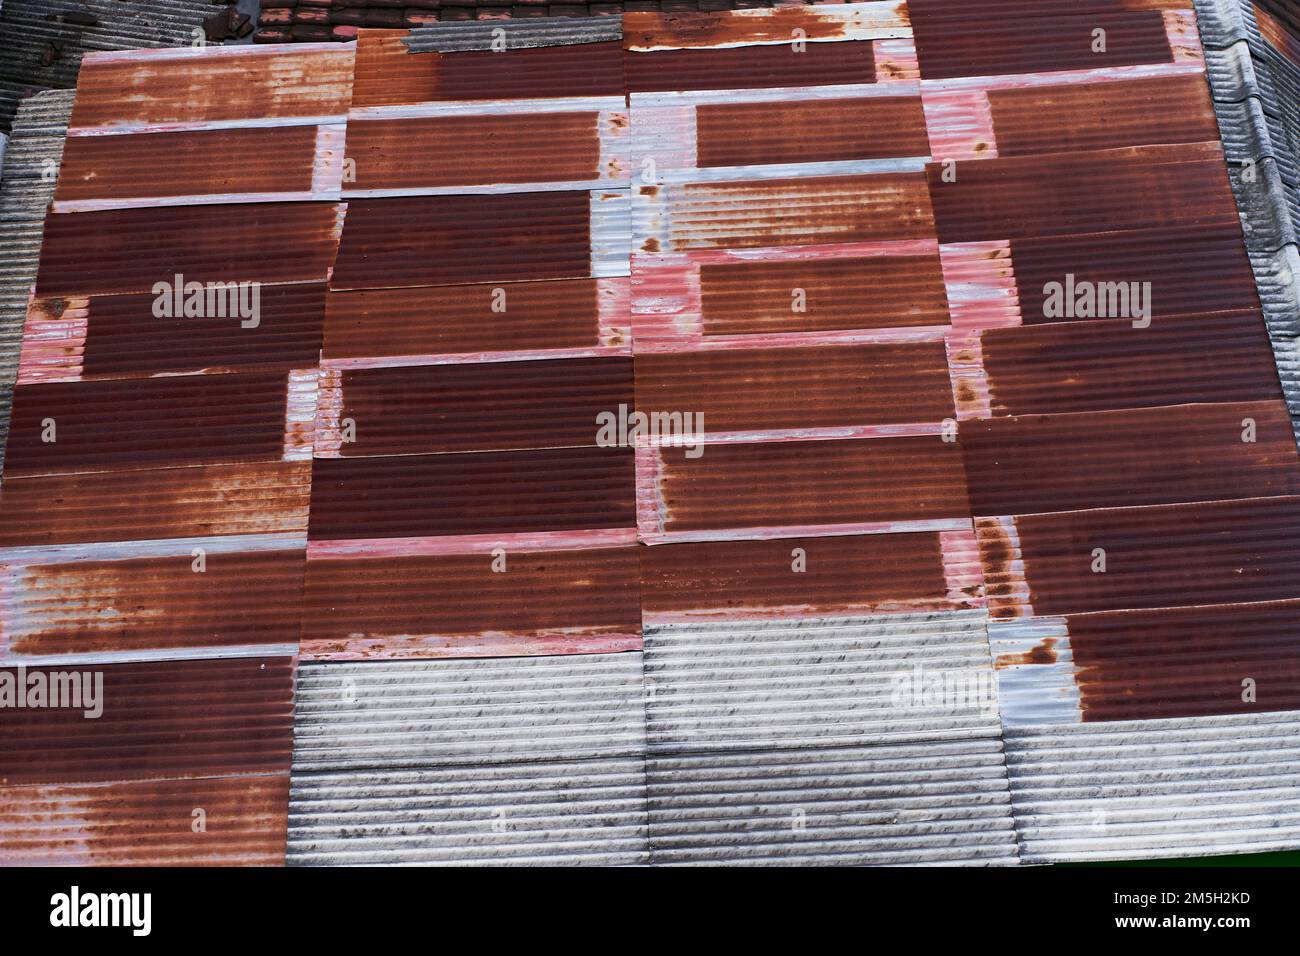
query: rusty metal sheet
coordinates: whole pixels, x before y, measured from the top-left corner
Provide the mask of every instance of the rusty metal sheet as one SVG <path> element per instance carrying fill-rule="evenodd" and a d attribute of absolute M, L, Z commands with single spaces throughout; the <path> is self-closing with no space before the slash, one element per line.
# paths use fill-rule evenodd
<path fill-rule="evenodd" d="M 79 709 L 51 707 L 8 708 L 0 725 L 0 785 L 88 783 L 254 773 L 285 773 L 289 768 L 292 744 L 294 658 L 287 656 L 247 656 L 221 659 L 78 664 L 75 671 L 102 675 L 102 715 L 88 720 Z M 29 689 L 53 671 L 67 672 L 67 665 L 26 667 Z M 5 666 L 0 672 L 17 673 L 17 666 Z"/>
<path fill-rule="evenodd" d="M 298 535 L 231 536 L 0 549 L 0 656 L 10 658 L 72 654 L 106 656 L 163 649 L 190 649 L 266 644 L 294 646 L 299 636 L 306 540 Z"/>
<path fill-rule="evenodd" d="M 1221 147 L 1216 143 L 1145 146 L 1111 150 L 978 160 L 957 163 L 953 181 L 944 181 L 946 165 L 938 162 L 927 167 L 934 218 L 941 242 L 949 243 L 1056 236 L 1074 233 L 1151 228 L 1181 227 L 1202 229 L 1237 223 L 1237 213 L 1230 195 Z"/>
<path fill-rule="evenodd" d="M 331 282 L 332 288 L 341 289 L 615 276 L 628 274 L 627 191 L 546 191 L 498 195 L 465 195 L 353 200 L 349 204 Z"/>
<path fill-rule="evenodd" d="M 53 214 L 47 218 L 36 288 L 37 294 L 63 297 L 154 291 L 157 282 L 173 283 L 177 274 L 187 282 L 246 282 L 275 283 L 324 281 L 338 248 L 344 206 L 330 203 L 290 202 L 161 207 Z"/>
<path fill-rule="evenodd" d="M 329 371 L 323 377 L 317 407 L 315 457 L 347 457 L 596 445 L 599 415 L 634 405 L 632 361 L 625 357 L 592 358 L 475 363 Z"/>
<path fill-rule="evenodd" d="M 139 377 L 198 372 L 309 368 L 318 364 L 325 316 L 325 285 L 321 283 L 295 283 L 258 288 L 256 295 L 257 314 L 251 319 L 207 317 L 158 318 L 154 307 L 159 297 L 152 293 L 120 295 L 36 298 L 29 307 L 18 377 L 19 385 L 46 382 Z"/>
<path fill-rule="evenodd" d="M 315 376 L 297 388 L 292 375 L 270 372 L 222 375 L 180 376 L 154 379 L 54 383 L 23 385 L 16 389 L 7 464 L 10 476 L 48 475 L 173 465 L 271 461 L 310 455 L 310 425 L 305 436 L 298 433 L 295 418 L 315 405 Z"/>
<path fill-rule="evenodd" d="M 814 42 L 909 37 L 909 18 L 907 4 L 898 0 L 875 2 L 814 6 L 791 5 L 774 9 L 752 9 L 732 11 L 675 11 L 671 13 L 652 10 L 629 11 L 623 15 L 624 44 L 628 50 L 642 51 L 702 48 L 714 50 L 744 45 L 786 45 L 797 35 Z"/>
<path fill-rule="evenodd" d="M 67 139 L 54 206 L 56 212 L 129 207 L 285 199 L 338 199 L 343 172 L 344 124 L 324 126 L 297 125 L 99 136 L 72 136 Z"/>
<path fill-rule="evenodd" d="M 1300 520 L 1300 499 L 1289 495 L 1265 498 L 1067 512 L 998 518 L 981 518 L 976 521 L 991 617 L 997 620 L 1084 612 L 1292 599 L 1300 591 L 1300 557 L 1293 546 Z"/>
<path fill-rule="evenodd" d="M 1160 318 L 1139 332 L 1128 319 L 1069 322 L 990 329 L 980 333 L 979 346 L 983 373 L 987 377 L 991 412 L 998 415 L 1099 411 L 1107 409 L 1154 407 L 1191 402 L 1244 402 L 1280 399 L 1282 394 L 1262 316 L 1256 311 Z"/>
<path fill-rule="evenodd" d="M 313 475 L 310 538 L 319 540 L 462 535 L 490 535 L 635 527 L 632 449 L 583 447 L 502 452 L 326 459 L 316 461 Z"/>
<path fill-rule="evenodd" d="M 959 434 L 974 514 L 981 516 L 1017 514 L 1300 494 L 1300 463 L 1285 404 L 1277 400 L 1247 403 L 1182 405 L 1160 408 L 994 418 L 962 421 Z"/>
<path fill-rule="evenodd" d="M 630 353 L 629 286 L 627 278 L 534 281 L 491 285 L 420 287 L 330 292 L 327 297 L 322 361 L 326 368 L 363 367 L 367 365 L 430 364 L 458 361 L 523 359 L 530 357 L 574 357 Z"/>
<path fill-rule="evenodd" d="M 569 97 L 620 96 L 624 95 L 622 42 L 617 41 L 525 49 L 444 53 L 414 53 L 406 48 L 407 30 L 367 30 L 358 38 L 351 104 L 352 111 L 431 102 L 472 101 Z"/>
<path fill-rule="evenodd" d="M 874 45 L 870 40 L 811 43 L 802 51 L 796 51 L 787 31 L 785 43 L 728 47 L 713 49 L 671 49 L 648 52 L 629 51 L 623 61 L 627 92 L 633 96 L 645 93 L 693 90 L 759 89 L 871 83 L 878 77 Z"/>
<path fill-rule="evenodd" d="M 910 329 L 940 331 L 950 322 L 943 268 L 934 241 L 836 245 L 734 252 L 726 250 L 636 256 L 631 309 L 637 353 L 686 347 L 707 348 L 714 343 L 776 344 L 780 342 L 842 340 L 842 334 L 858 330 L 897 330 L 900 336 L 911 336 Z M 872 334 L 870 340 L 888 339 L 887 335 Z M 796 290 L 802 290 L 802 302 L 795 301 Z"/>
<path fill-rule="evenodd" d="M 972 531 L 854 535 L 674 543 L 642 549 L 641 613 L 648 625 L 704 619 L 747 620 L 905 611 L 938 611 L 977 606 L 981 601 L 979 557 Z"/>
<path fill-rule="evenodd" d="M 313 545 L 307 569 L 302 648 L 304 659 L 483 657 L 615 652 L 641 649 L 638 547 L 593 547 L 578 536 L 564 549 L 558 536 L 539 535 L 533 542 L 512 539 L 496 542 L 497 548 L 450 553 L 433 548 L 388 549 Z"/>
<path fill-rule="evenodd" d="M 271 774 L 121 782 L 0 787 L 0 864 L 11 866 L 282 866 L 286 840 L 289 774 Z M 195 809 L 203 810 L 203 830 L 195 829 Z"/>
<path fill-rule="evenodd" d="M 941 341 L 912 343 L 746 349 L 736 348 L 666 353 L 650 352 L 636 356 L 636 405 L 645 414 L 681 408 L 703 416 L 703 431 L 710 436 L 734 432 L 757 438 L 779 432 L 793 438 L 818 430 L 832 430 L 839 435 L 897 433 L 899 425 L 936 422 L 954 415 L 945 349 Z"/>
<path fill-rule="evenodd" d="M 487 190 L 498 191 L 545 188 L 596 188 L 628 181 L 628 116 L 621 97 L 575 100 L 565 110 L 543 111 L 533 102 L 485 107 L 480 111 L 441 109 L 431 116 L 368 119 L 355 116 L 348 124 L 347 156 L 355 163 L 355 175 L 344 194 L 353 197 Z"/>
<path fill-rule="evenodd" d="M 145 471 L 114 471 L 26 478 L 9 476 L 0 487 L 0 548 L 45 546 L 110 541 L 139 541 L 149 537 L 184 538 L 306 532 L 312 467 L 309 461 L 276 461 L 184 467 Z"/>
<path fill-rule="evenodd" d="M 971 516 L 959 448 L 937 435 L 842 440 L 838 439 L 710 443 L 693 459 L 689 448 L 654 448 L 638 449 L 638 521 L 643 541 L 703 533 L 705 537 L 773 536 L 764 529 L 786 528 L 797 534 L 815 534 L 829 531 L 956 530 Z"/>
<path fill-rule="evenodd" d="M 71 123 L 73 130 L 147 130 L 193 128 L 214 124 L 242 125 L 261 123 L 343 121 L 352 95 L 353 49 L 334 45 L 304 46 L 291 47 L 211 46 L 88 54 L 83 61 Z"/>

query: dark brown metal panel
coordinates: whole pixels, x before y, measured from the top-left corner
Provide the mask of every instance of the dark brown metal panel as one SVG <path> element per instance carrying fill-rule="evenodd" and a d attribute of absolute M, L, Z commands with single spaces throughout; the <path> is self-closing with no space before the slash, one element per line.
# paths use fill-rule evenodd
<path fill-rule="evenodd" d="M 306 531 L 312 467 L 310 461 L 274 462 L 170 468 L 152 471 L 118 471 L 30 478 L 7 477 L 0 489 L 0 547 L 30 546 L 166 538 L 181 538 Z"/>
<path fill-rule="evenodd" d="M 929 156 L 930 150 L 920 96 L 881 97 L 877 96 L 702 105 L 696 108 L 697 151 L 699 167 L 873 159 L 892 157 Z"/>
<path fill-rule="evenodd" d="M 225 375 L 178 376 L 159 379 L 53 383 L 17 387 L 5 465 L 7 476 L 42 475 L 188 464 L 277 460 L 285 454 L 288 381 L 283 373 L 248 373 Z"/>
<path fill-rule="evenodd" d="M 778 6 L 759 15 L 731 15 L 729 3 L 715 3 L 712 9 L 697 12 L 686 5 L 661 11 L 648 4 L 642 9 L 626 11 L 623 16 L 624 45 L 630 49 L 661 48 L 692 48 L 725 49 L 740 44 L 789 44 L 795 36 L 811 41 L 839 41 L 872 30 L 879 31 L 891 28 L 905 34 L 908 20 L 906 5 L 877 3 L 869 7 L 857 6 L 848 12 L 829 4 L 817 6 L 800 4 Z M 755 2 L 755 7 L 767 5 Z"/>
<path fill-rule="evenodd" d="M 613 284 L 628 280 L 573 279 L 505 284 L 505 311 L 494 310 L 494 287 L 483 285 L 427 287 L 330 292 L 327 298 L 324 359 L 338 359 L 553 349 L 582 349 L 622 344 L 623 339 L 601 341 L 599 302 L 602 295 L 613 291 Z"/>
<path fill-rule="evenodd" d="M 407 31 L 365 31 L 358 41 L 355 86 L 351 104 L 353 109 L 437 101 L 449 101 L 601 96 L 623 96 L 622 43 L 610 42 L 496 51 L 442 53 L 411 53 L 402 41 Z"/>
<path fill-rule="evenodd" d="M 309 125 L 201 131 L 140 133 L 129 135 L 69 137 L 65 146 L 55 200 L 115 200 L 138 197 L 198 196 L 242 193 L 311 192 L 318 127 Z"/>
<path fill-rule="evenodd" d="M 1289 599 L 1300 592 L 1300 555 L 1293 545 L 1300 531 L 1300 497 L 1275 497 L 1258 499 L 1096 510 L 1016 517 L 1012 535 L 1003 521 L 977 519 L 990 613 L 995 618 L 1015 618 L 1031 612 L 1039 615 Z M 1104 550 L 1105 572 L 1095 572 L 1097 547 Z"/>
<path fill-rule="evenodd" d="M 62 296 L 153 291 L 157 282 L 173 282 L 177 273 L 187 282 L 259 281 L 264 283 L 324 281 L 338 243 L 338 223 L 342 207 L 332 203 L 290 202 L 143 208 L 57 214 L 47 217 L 36 288 L 39 295 Z"/>
<path fill-rule="evenodd" d="M 1023 238 L 1130 229 L 1181 227 L 1204 229 L 1235 224 L 1238 218 L 1219 144 L 1154 145 L 1127 149 L 974 160 L 956 164 L 954 181 L 945 182 L 942 162 L 928 166 L 934 216 L 941 242 L 957 242 Z"/>
<path fill-rule="evenodd" d="M 452 186 L 482 184 L 596 180 L 601 174 L 600 113 L 595 110 L 368 120 L 353 119 L 347 127 L 348 156 L 356 162 L 356 178 L 350 187 L 362 190 Z"/>
<path fill-rule="evenodd" d="M 587 447 L 506 452 L 317 460 L 314 470 L 310 530 L 312 539 L 342 539 L 579 530 L 635 526 L 632 449 Z"/>
<path fill-rule="evenodd" d="M 162 51 L 147 50 L 88 56 L 81 68 L 71 127 L 130 126 L 276 118 L 341 116 L 347 111 L 352 83 L 353 53 L 348 47 L 301 49 L 286 47 L 248 49 L 211 47 L 201 51 L 186 49 Z"/>
<path fill-rule="evenodd" d="M 945 288 L 938 254 L 926 256 L 881 256 L 794 260 L 757 259 L 744 262 L 701 265 L 700 276 L 704 334 L 708 336 L 936 325 L 946 325 L 949 321 Z M 791 307 L 792 289 L 804 289 L 808 308 L 798 314 Z"/>
<path fill-rule="evenodd" d="M 140 377 L 167 373 L 212 372 L 269 368 L 311 368 L 319 362 L 325 306 L 325 286 L 321 282 L 260 287 L 256 292 L 257 318 L 160 318 L 154 315 L 155 296 L 151 293 L 80 298 L 48 297 L 35 299 L 29 311 L 27 339 L 20 362 L 19 383 L 31 383 L 48 380 Z M 60 331 L 57 337 L 46 328 Z"/>
<path fill-rule="evenodd" d="M 520 551 L 505 547 L 500 554 L 379 554 L 309 561 L 302 644 L 304 656 L 358 658 L 501 656 L 619 651 L 640 648 L 639 564 L 637 547 Z"/>
<path fill-rule="evenodd" d="M 298 638 L 306 549 L 301 545 L 277 550 L 203 550 L 201 571 L 196 570 L 194 547 L 178 547 L 173 555 L 148 557 L 77 555 L 66 560 L 27 564 L 14 570 L 1 588 L 9 654 L 22 655 L 105 653 L 172 648 L 187 649 L 255 644 L 294 644 Z M 200 538 L 194 546 L 208 544 Z"/>
<path fill-rule="evenodd" d="M 1216 142 L 1220 138 L 1206 79 L 1199 74 L 1080 84 L 1066 84 L 990 90 L 988 96 L 999 157 L 1142 145 L 1152 143 Z"/>
<path fill-rule="evenodd" d="M 1286 407 L 1281 400 L 1235 404 L 1183 405 L 1162 408 L 1011 417 L 963 421 L 959 433 L 975 515 L 999 515 L 1300 494 L 1300 463 Z"/>
<path fill-rule="evenodd" d="M 983 369 L 988 378 L 993 412 L 1003 414 L 1100 411 L 1107 409 L 1152 407 L 1189 402 L 1240 402 L 1281 399 L 1282 393 L 1261 314 L 1253 310 L 1157 319 L 1147 329 L 1134 329 L 1131 320 L 1098 320 L 984 330 L 980 337 Z"/>
<path fill-rule="evenodd" d="M 26 668 L 27 679 L 59 670 L 103 674 L 103 710 L 99 718 L 87 719 L 82 709 L 47 707 L 6 709 L 0 724 L 0 785 L 76 783 L 227 774 L 288 772 L 292 746 L 293 658 L 277 656 Z M 15 675 L 18 669 L 8 666 L 0 670 Z"/>
<path fill-rule="evenodd" d="M 332 278 L 332 288 L 346 289 L 514 280 L 586 277 L 591 274 L 590 194 L 584 190 L 495 195 L 444 196 L 351 200 Z"/>
<path fill-rule="evenodd" d="M 283 866 L 286 840 L 289 774 L 272 774 L 122 782 L 0 787 L 0 866 Z M 196 827 L 196 810 L 202 810 L 202 829 Z"/>
<path fill-rule="evenodd" d="M 741 617 L 778 611 L 821 615 L 852 614 L 894 610 L 950 609 L 956 604 L 946 586 L 941 536 L 933 533 L 900 533 L 665 544 L 643 549 L 641 601 L 647 614 L 674 616 L 723 615 Z M 796 549 L 803 551 L 803 570 L 797 571 Z"/>
<path fill-rule="evenodd" d="M 1067 626 L 1084 720 L 1135 720 L 1300 709 L 1300 651 L 1294 637 L 1300 630 L 1300 600 L 1263 603 L 1109 612 L 1067 616 Z M 1256 697 L 1244 700 L 1243 682 L 1247 677 L 1256 681 Z"/>
<path fill-rule="evenodd" d="M 1017 10 L 996 1 L 951 4 L 942 0 L 909 1 L 908 6 L 923 79 L 1105 68 L 1171 62 L 1173 55 L 1162 13 L 1157 9 L 1126 10 L 1121 3 L 1104 4 L 1088 11 L 1073 7 L 1044 12 L 1041 4 L 1024 4 Z M 1105 52 L 1094 52 L 1094 30 L 1105 30 Z"/>
<path fill-rule="evenodd" d="M 340 444 L 338 450 L 344 457 L 559 447 L 596 444 L 599 414 L 634 405 L 631 358 L 611 357 L 347 370 L 340 374 L 341 418 L 353 420 L 356 440 Z"/>
<path fill-rule="evenodd" d="M 1044 307 L 1048 283 L 1065 283 L 1067 275 L 1073 275 L 1076 283 L 1151 282 L 1150 304 L 1154 324 L 1160 324 L 1163 317 L 1228 310 L 1258 310 L 1259 299 L 1237 221 L 1214 224 L 1127 232 L 1109 232 L 1015 240 L 1010 245 L 1022 318 L 1025 324 L 1079 319 L 1047 317 Z"/>
<path fill-rule="evenodd" d="M 687 449 L 663 448 L 658 486 L 663 528 L 668 531 L 890 522 L 970 516 L 960 452 L 955 443 L 943 442 L 939 436 L 846 440 L 782 441 L 710 444 L 698 458 L 686 459 Z"/>
<path fill-rule="evenodd" d="M 642 412 L 679 411 L 703 414 L 705 432 L 715 432 L 929 422 L 951 417 L 954 411 L 943 342 L 752 349 L 721 349 L 687 352 L 641 354 L 636 357 L 636 404 Z"/>
<path fill-rule="evenodd" d="M 775 88 L 872 83 L 877 78 L 873 44 L 869 41 L 820 42 L 808 43 L 803 51 L 796 51 L 789 41 L 779 44 L 742 46 L 707 49 L 681 49 L 626 53 L 624 60 L 627 93 L 699 90 Z"/>

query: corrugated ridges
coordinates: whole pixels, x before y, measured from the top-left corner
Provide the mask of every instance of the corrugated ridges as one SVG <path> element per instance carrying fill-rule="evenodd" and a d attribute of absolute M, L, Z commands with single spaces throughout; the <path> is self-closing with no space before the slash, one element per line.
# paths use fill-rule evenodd
<path fill-rule="evenodd" d="M 1027 729 L 1006 728 L 1006 754 L 1022 860 L 1033 863 L 1134 858 L 1198 856 L 1290 849 L 1300 840 L 1300 777 L 1296 773 L 1300 727 L 1293 712 L 1248 716 L 1112 722 Z"/>
<path fill-rule="evenodd" d="M 548 47 L 619 41 L 623 39 L 622 20 L 618 15 L 594 18 L 562 18 L 541 21 L 511 20 L 500 23 L 483 23 L 448 26 L 432 25 L 416 27 L 404 41 L 411 52 L 440 53 L 479 51 L 502 52 L 493 45 L 504 43 L 505 50 L 539 47 Z"/>

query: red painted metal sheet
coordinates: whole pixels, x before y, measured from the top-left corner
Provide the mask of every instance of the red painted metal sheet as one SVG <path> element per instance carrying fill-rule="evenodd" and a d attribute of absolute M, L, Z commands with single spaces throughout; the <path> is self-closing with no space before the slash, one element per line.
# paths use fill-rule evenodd
<path fill-rule="evenodd" d="M 8 476 L 0 488 L 0 548 L 163 538 L 193 538 L 213 536 L 305 532 L 310 499 L 311 463 L 306 461 L 277 461 L 171 468 L 149 471 L 117 471 L 29 478 Z"/>
<path fill-rule="evenodd" d="M 51 381 L 141 377 L 164 374 L 266 369 L 311 368 L 319 362 L 325 307 L 324 283 L 296 283 L 263 287 L 240 301 L 256 307 L 256 315 L 246 320 L 235 314 L 228 317 L 158 318 L 153 311 L 158 298 L 153 293 L 69 298 L 49 297 L 36 298 L 29 309 L 18 377 L 19 384 Z"/>
<path fill-rule="evenodd" d="M 628 279 L 615 278 L 540 281 L 486 285 L 423 287 L 330 292 L 327 301 L 323 357 L 327 365 L 344 365 L 367 360 L 395 362 L 403 357 L 424 362 L 496 357 L 522 357 L 524 353 L 613 351 L 630 352 L 630 331 L 628 327 Z"/>
<path fill-rule="evenodd" d="M 447 535 L 496 534 L 634 527 L 632 449 L 592 447 L 583 447 L 504 452 L 317 460 L 313 473 L 310 538 L 322 540 Z"/>
<path fill-rule="evenodd" d="M 324 558 L 314 556 L 308 563 L 302 654 L 308 658 L 342 659 L 544 655 L 568 653 L 602 653 L 641 649 L 638 551 L 637 547 L 549 549 L 505 544 L 498 552 L 377 554 L 362 552 Z"/>
<path fill-rule="evenodd" d="M 86 55 L 81 67 L 71 124 L 74 129 L 92 127 L 136 128 L 220 122 L 344 116 L 350 101 L 353 69 L 353 51 L 345 46 L 246 48 L 215 46 Z"/>
<path fill-rule="evenodd" d="M 1262 316 L 1256 310 L 1157 319 L 1148 329 L 1136 330 L 1128 319 L 1060 323 L 992 329 L 980 333 L 982 368 L 988 379 L 992 412 L 1001 415 L 1097 411 L 1122 408 L 1154 407 L 1191 402 L 1245 402 L 1283 398 Z"/>
<path fill-rule="evenodd" d="M 1261 603 L 1076 614 L 1066 618 L 1084 720 L 1125 720 L 1199 716 L 1300 709 L 1300 650 L 1294 637 L 1300 630 L 1300 600 Z M 1262 687 L 1258 698 L 1245 701 L 1242 681 L 1251 677 Z"/>
<path fill-rule="evenodd" d="M 62 474 L 169 465 L 270 461 L 285 457 L 290 383 L 283 373 L 248 373 L 227 375 L 166 377 L 160 379 L 51 383 L 17 387 L 6 456 L 6 473 L 13 476 Z"/>
<path fill-rule="evenodd" d="M 1279 400 L 1252 403 L 1183 405 L 1162 408 L 994 418 L 962 422 L 959 433 L 974 514 L 984 516 L 1300 494 L 1300 462 L 1286 406 Z"/>
<path fill-rule="evenodd" d="M 244 657 L 225 659 L 67 665 L 25 668 L 30 688 L 53 672 L 76 671 L 102 675 L 102 715 L 88 720 L 81 709 L 62 707 L 25 707 L 6 710 L 0 729 L 0 785 L 85 783 L 255 773 L 287 773 L 292 747 L 292 703 L 294 659 L 290 657 Z M 4 667 L 0 671 L 17 675 L 17 667 Z"/>
<path fill-rule="evenodd" d="M 643 413 L 676 410 L 704 415 L 704 430 L 709 433 L 777 429 L 845 428 L 854 426 L 933 422 L 954 416 L 944 345 L 942 341 L 914 343 L 750 349 L 717 349 L 704 351 L 639 354 L 636 359 L 636 403 Z"/>
<path fill-rule="evenodd" d="M 272 774 L 122 782 L 0 787 L 0 866 L 283 866 L 286 840 L 289 774 Z"/>
<path fill-rule="evenodd" d="M 492 451 L 596 444 L 599 415 L 634 405 L 632 361 L 624 357 L 614 357 L 345 370 L 325 378 L 317 411 L 316 456 L 410 455 L 431 452 Z"/>
<path fill-rule="evenodd" d="M 332 203 L 291 202 L 144 208 L 58 214 L 47 217 L 36 288 L 38 295 L 55 296 L 153 292 L 158 282 L 172 283 L 178 273 L 188 282 L 319 282 L 326 279 L 337 248 L 343 207 Z"/>
<path fill-rule="evenodd" d="M 977 160 L 957 163 L 953 181 L 945 181 L 944 163 L 930 164 L 928 173 L 935 220 L 940 240 L 946 243 L 1028 238 L 1103 231 L 1179 227 L 1206 229 L 1237 224 L 1237 212 L 1228 184 L 1222 149 L 1217 143 L 1144 146 L 1122 149 Z"/>
<path fill-rule="evenodd" d="M 1300 590 L 1300 556 L 1293 545 L 1300 530 L 1300 497 L 1281 497 L 1042 514 L 1006 519 L 981 518 L 976 521 L 991 617 L 998 619 L 1083 612 L 1292 599 Z M 1093 571 L 1101 557 L 1105 557 L 1105 571 Z"/>

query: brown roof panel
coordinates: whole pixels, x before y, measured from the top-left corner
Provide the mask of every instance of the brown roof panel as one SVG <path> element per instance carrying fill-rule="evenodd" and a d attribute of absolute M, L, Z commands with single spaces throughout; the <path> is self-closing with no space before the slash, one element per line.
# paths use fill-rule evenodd
<path fill-rule="evenodd" d="M 588 353 L 603 350 L 630 353 L 627 278 L 557 280 L 510 283 L 495 287 L 486 285 L 423 287 L 329 292 L 323 355 L 326 365 L 358 364 L 367 360 L 395 363 L 403 357 L 416 362 L 519 357 L 521 353 L 559 352 Z"/>
<path fill-rule="evenodd" d="M 1287 496 L 1229 501 L 1077 511 L 1006 518 L 981 518 L 976 521 L 991 617 L 998 619 L 1083 612 L 1290 599 L 1300 592 L 1300 556 L 1293 545 L 1300 530 L 1300 497 Z M 1105 571 L 1092 570 L 1103 557 Z"/>
<path fill-rule="evenodd" d="M 280 120 L 295 118 L 343 118 L 352 93 L 353 49 L 339 46 L 258 47 L 203 47 L 88 54 L 83 60 L 71 123 L 72 128 L 152 128 L 222 122 Z"/>
<path fill-rule="evenodd" d="M 673 543 L 642 549 L 641 604 L 646 621 L 660 622 L 715 617 L 738 619 L 874 613 L 890 611 L 948 610 L 979 604 L 979 566 L 973 533 L 967 532 L 873 534 Z"/>
<path fill-rule="evenodd" d="M 1300 494 L 1300 462 L 1286 407 L 1280 400 L 1247 403 L 1183 405 L 1160 408 L 994 418 L 961 422 L 959 435 L 975 515 L 999 515 Z"/>
<path fill-rule="evenodd" d="M 292 747 L 294 658 L 281 656 L 120 663 L 100 663 L 26 668 L 27 679 L 55 670 L 102 675 L 102 715 L 87 720 L 82 709 L 46 707 L 7 708 L 0 724 L 0 785 L 80 783 L 288 771 Z M 15 675 L 16 668 L 6 667 L 0 670 Z"/>
<path fill-rule="evenodd" d="M 1294 638 L 1300 630 L 1300 599 L 1274 602 L 1069 615 L 1066 619 L 1084 720 L 1133 720 L 1300 709 L 1300 650 Z M 1243 700 L 1243 677 L 1253 677 L 1266 687 L 1258 700 Z"/>
<path fill-rule="evenodd" d="M 1189 402 L 1242 402 L 1280 399 L 1282 394 L 1262 316 L 1256 310 L 1157 319 L 1148 329 L 1134 329 L 1129 319 L 1068 322 L 990 329 L 979 334 L 982 369 L 987 378 L 993 413 L 1016 415 L 1035 413 L 1100 411 L 1106 409 L 1152 407 Z"/>
<path fill-rule="evenodd" d="M 696 12 L 684 7 L 662 12 L 651 9 L 630 10 L 623 14 L 624 46 L 629 50 L 706 48 L 716 50 L 743 44 L 788 44 L 795 35 L 812 42 L 909 36 L 907 4 L 901 0 L 889 2 L 859 3 L 848 6 L 823 5 L 819 6 L 788 5 L 771 9 L 756 9 L 733 13 L 716 9 Z"/>
<path fill-rule="evenodd" d="M 306 531 L 312 466 L 309 461 L 276 461 L 172 468 L 146 472 L 118 471 L 26 478 L 9 476 L 0 487 L 0 547 L 33 546 L 162 538 L 188 538 Z"/>
<path fill-rule="evenodd" d="M 596 444 L 598 414 L 634 404 L 632 362 L 628 357 L 612 357 L 341 370 L 325 377 L 320 394 L 315 455 L 348 457 L 557 447 Z"/>
<path fill-rule="evenodd" d="M 296 283 L 261 287 L 240 301 L 257 307 L 254 318 L 159 318 L 153 313 L 157 297 L 153 293 L 65 298 L 45 297 L 34 299 L 28 314 L 18 380 L 21 384 L 49 381 L 144 377 L 150 375 L 241 370 L 311 368 L 319 362 L 325 307 L 324 283 Z"/>
<path fill-rule="evenodd" d="M 624 59 L 627 92 L 631 94 L 672 91 L 779 88 L 871 83 L 876 81 L 875 53 L 872 41 L 810 42 L 803 51 L 796 51 L 788 41 L 778 44 L 728 47 L 708 49 L 679 49 L 627 53 Z"/>
<path fill-rule="evenodd" d="M 272 774 L 122 782 L 0 787 L 0 864 L 12 866 L 283 866 L 286 840 L 289 774 Z M 196 828 L 196 809 L 202 809 L 202 829 Z"/>
<path fill-rule="evenodd" d="M 634 526 L 632 450 L 591 446 L 521 451 L 317 460 L 314 468 L 310 530 L 311 539 L 344 539 L 583 530 Z"/>
<path fill-rule="evenodd" d="M 638 472 L 638 502 L 643 537 L 648 541 L 671 532 L 723 532 L 722 537 L 733 537 L 739 529 L 757 530 L 781 527 L 885 530 L 903 523 L 970 518 L 960 452 L 956 444 L 932 435 L 870 439 L 710 443 L 697 458 L 687 458 L 691 448 L 647 449 L 654 466 Z"/>
<path fill-rule="evenodd" d="M 934 215 L 940 240 L 946 243 L 1025 238 L 1117 230 L 1172 227 L 1205 229 L 1237 223 L 1237 211 L 1230 192 L 1222 150 L 1218 143 L 1165 145 L 966 161 L 956 164 L 954 181 L 944 182 L 945 164 L 933 163 L 928 168 Z"/>
<path fill-rule="evenodd" d="M 46 475 L 174 465 L 278 460 L 286 455 L 290 382 L 282 372 L 167 377 L 158 379 L 47 383 L 17 387 L 6 456 L 6 472 L 10 475 Z"/>
<path fill-rule="evenodd" d="M 174 282 L 179 273 L 186 283 L 253 281 L 265 283 L 324 281 L 337 249 L 343 207 L 332 203 L 290 202 L 143 208 L 54 214 L 47 217 L 36 288 L 39 295 L 66 296 L 153 291 L 158 282 Z"/>
<path fill-rule="evenodd" d="M 704 416 L 704 428 L 708 433 L 786 429 L 836 428 L 940 421 L 954 414 L 945 350 L 941 341 L 911 343 L 750 349 L 732 348 L 685 352 L 639 354 L 635 359 L 637 408 L 646 413 L 685 409 Z"/>
<path fill-rule="evenodd" d="M 499 553 L 368 553 L 360 548 L 322 560 L 315 550 L 308 564 L 302 650 L 306 658 L 381 658 L 545 655 L 635 650 L 641 647 L 638 547 L 560 549 L 503 543 Z"/>

